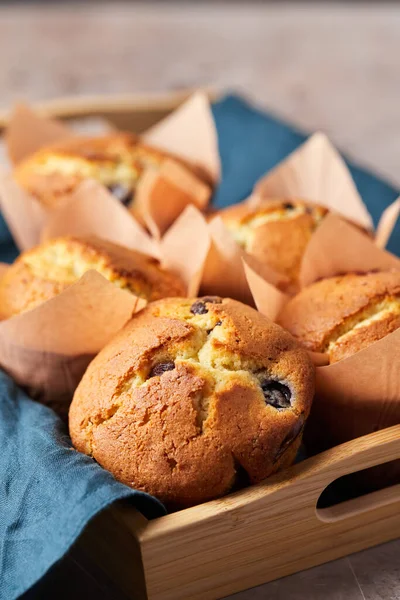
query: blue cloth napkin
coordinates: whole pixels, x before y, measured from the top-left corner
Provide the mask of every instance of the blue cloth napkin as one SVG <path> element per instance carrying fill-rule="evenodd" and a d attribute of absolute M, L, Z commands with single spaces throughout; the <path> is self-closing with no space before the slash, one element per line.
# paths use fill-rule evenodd
<path fill-rule="evenodd" d="M 149 518 L 162 515 L 164 510 L 161 504 L 155 499 L 142 492 L 135 491 L 117 482 L 113 477 L 90 458 L 73 450 L 66 427 L 52 410 L 29 399 L 13 382 L 10 378 L 0 371 L 0 536 L 0 598 L 9 600 L 18 597 L 43 576 L 50 566 L 64 555 L 93 516 L 117 499 L 128 499 Z"/>
<path fill-rule="evenodd" d="M 12 600 L 26 591 L 46 573 L 54 563 L 61 559 L 93 516 L 117 499 L 127 499 L 149 518 L 163 514 L 164 509 L 154 498 L 120 484 L 110 475 L 89 458 L 72 450 L 66 428 L 51 410 L 28 399 L 7 376 L 0 372 L 0 599 Z M 222 160 L 222 182 L 215 196 L 215 204 L 220 208 L 237 202 L 248 196 L 255 182 L 306 139 L 305 135 L 273 117 L 257 111 L 240 98 L 230 95 L 213 106 Z M 360 168 L 350 165 L 356 184 L 376 223 L 383 209 L 397 197 L 398 193 L 394 188 Z M 10 262 L 18 253 L 4 222 L 0 219 L 0 261 Z M 400 227 L 397 227 L 389 243 L 392 251 L 400 250 Z"/>

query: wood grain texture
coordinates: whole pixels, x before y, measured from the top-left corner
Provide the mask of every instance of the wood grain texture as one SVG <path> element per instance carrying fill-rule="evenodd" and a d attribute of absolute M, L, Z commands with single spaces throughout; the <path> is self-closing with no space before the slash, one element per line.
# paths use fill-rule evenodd
<path fill-rule="evenodd" d="M 117 575 L 122 590 L 134 598 L 133 571 L 138 571 L 131 545 L 136 540 L 140 549 L 149 600 L 215 600 L 231 593 L 323 563 L 400 536 L 400 485 L 343 503 L 340 509 L 315 509 L 319 496 L 332 481 L 347 474 L 395 459 L 400 458 L 400 425 L 344 444 L 292 467 L 260 484 L 220 499 L 148 522 L 133 510 L 112 510 L 109 517 L 115 520 L 112 528 L 109 519 L 99 520 L 83 541 L 91 548 L 99 548 L 102 540 L 107 539 L 107 560 L 103 557 L 99 560 L 110 577 Z M 120 561 L 121 554 L 132 557 L 132 561 Z M 124 539 L 130 541 L 126 546 Z"/>

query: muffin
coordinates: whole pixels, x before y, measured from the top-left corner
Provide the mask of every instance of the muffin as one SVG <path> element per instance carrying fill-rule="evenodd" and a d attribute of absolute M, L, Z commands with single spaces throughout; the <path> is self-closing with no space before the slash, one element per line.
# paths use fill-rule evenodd
<path fill-rule="evenodd" d="M 324 207 L 297 199 L 277 199 L 263 202 L 259 207 L 253 207 L 245 203 L 231 207 L 219 213 L 225 225 L 241 247 L 260 261 L 267 264 L 277 272 L 287 277 L 287 283 L 283 286 L 284 292 L 295 293 L 299 287 L 298 279 L 303 255 L 310 238 L 328 211 Z"/>
<path fill-rule="evenodd" d="M 205 297 L 198 299 L 169 298 L 150 304 L 132 319 L 110 344 L 103 349 L 90 365 L 76 391 L 69 413 L 70 436 L 76 449 L 91 456 L 121 482 L 154 495 L 172 509 L 194 505 L 222 495 L 247 482 L 258 482 L 280 469 L 291 464 L 300 445 L 304 423 L 309 413 L 314 389 L 314 370 L 306 352 L 286 332 L 253 309 L 234 300 L 215 297 Z"/>
<path fill-rule="evenodd" d="M 54 297 L 80 278 L 85 272 L 94 269 L 115 285 L 150 301 L 169 296 L 184 295 L 185 287 L 178 277 L 160 267 L 157 260 L 143 254 L 135 252 L 95 237 L 63 237 L 51 240 L 21 254 L 6 272 L 0 282 L 0 315 L 4 319 L 31 309 L 41 303 Z"/>
<path fill-rule="evenodd" d="M 286 329 L 306 348 L 313 351 L 327 353 L 331 363 L 344 359 L 363 349 L 397 329 L 400 325 L 400 272 L 396 271 L 352 274 L 322 280 L 304 289 L 287 303 L 277 321 Z"/>
<path fill-rule="evenodd" d="M 103 185 L 128 208 L 133 208 L 135 191 L 143 173 L 147 168 L 159 169 L 166 160 L 172 160 L 190 171 L 200 180 L 210 185 L 210 181 L 203 170 L 180 159 L 155 148 L 145 145 L 133 134 L 120 132 L 102 137 L 92 138 L 77 137 L 42 149 L 35 153 L 19 164 L 14 173 L 17 182 L 44 205 L 52 208 L 67 194 L 73 192 L 79 183 L 88 178 L 95 180 Z"/>

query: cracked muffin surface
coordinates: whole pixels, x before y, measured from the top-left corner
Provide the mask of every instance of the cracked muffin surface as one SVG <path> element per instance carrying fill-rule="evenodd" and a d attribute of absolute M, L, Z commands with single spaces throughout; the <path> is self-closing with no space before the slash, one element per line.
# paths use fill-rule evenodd
<path fill-rule="evenodd" d="M 400 272 L 396 271 L 370 273 L 365 275 L 353 274 L 322 280 L 306 288 L 288 302 L 279 317 L 278 322 L 286 329 L 301 343 L 310 350 L 328 354 L 331 363 L 344 359 L 365 348 L 397 329 L 400 325 Z"/>
<path fill-rule="evenodd" d="M 108 188 L 113 195 L 129 208 L 133 207 L 135 190 L 144 171 L 149 168 L 159 169 L 166 159 L 171 160 L 183 166 L 205 183 L 210 184 L 210 180 L 202 170 L 177 157 L 173 156 L 156 148 L 145 145 L 136 135 L 119 132 L 105 136 L 89 138 L 79 137 L 41 149 L 18 165 L 14 172 L 15 180 L 46 207 L 53 207 L 67 194 L 71 193 L 84 179 L 93 179 Z"/>
<path fill-rule="evenodd" d="M 298 199 L 271 199 L 256 207 L 245 204 L 230 207 L 219 213 L 224 223 L 240 246 L 263 263 L 267 264 L 276 271 L 286 276 L 288 280 L 283 290 L 292 293 L 298 290 L 298 280 L 302 258 L 307 245 L 313 233 L 328 212 L 324 207 Z"/>
<path fill-rule="evenodd" d="M 69 416 L 70 433 L 75 448 L 91 456 L 119 480 L 133 487 L 153 494 L 172 508 L 190 506 L 222 495 L 247 482 L 257 482 L 293 462 L 301 441 L 303 428 L 310 409 L 314 388 L 314 368 L 306 352 L 298 346 L 291 336 L 250 307 L 229 299 L 206 297 L 198 299 L 169 298 L 151 304 L 135 316 L 108 346 L 103 349 L 90 365 L 75 393 Z"/>
<path fill-rule="evenodd" d="M 51 240 L 21 254 L 0 280 L 0 317 L 7 318 L 33 308 L 41 303 L 54 297 L 76 281 L 87 271 L 95 270 L 117 286 L 149 301 L 169 296 L 183 295 L 185 291 L 184 285 L 177 276 L 161 268 L 156 259 L 92 236 L 78 237 L 67 236 Z"/>

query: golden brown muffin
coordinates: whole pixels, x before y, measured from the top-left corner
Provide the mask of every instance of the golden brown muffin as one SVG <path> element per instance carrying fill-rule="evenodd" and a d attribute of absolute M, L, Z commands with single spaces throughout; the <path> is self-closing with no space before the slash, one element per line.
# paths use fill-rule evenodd
<path fill-rule="evenodd" d="M 0 281 L 0 314 L 2 318 L 7 318 L 33 308 L 39 304 L 54 297 L 80 278 L 86 272 L 93 269 L 118 286 L 150 301 L 169 296 L 184 295 L 185 291 L 184 285 L 177 276 L 161 268 L 157 260 L 143 254 L 135 252 L 95 237 L 64 237 L 51 240 L 21 254 Z"/>
<path fill-rule="evenodd" d="M 108 136 L 93 138 L 78 137 L 42 149 L 30 156 L 17 167 L 13 175 L 19 184 L 46 206 L 53 207 L 67 194 L 73 192 L 77 185 L 86 179 L 93 179 L 105 186 L 127 207 L 132 207 L 135 190 L 142 174 L 148 167 L 159 168 L 165 160 L 173 160 L 182 165 L 206 183 L 210 185 L 210 180 L 202 170 L 189 163 L 155 148 L 143 144 L 138 137 L 132 134 L 119 132 Z"/>
<path fill-rule="evenodd" d="M 219 213 L 225 224 L 241 247 L 260 261 L 267 264 L 276 271 L 286 276 L 290 282 L 283 289 L 291 294 L 298 290 L 298 279 L 303 255 L 307 245 L 313 233 L 328 211 L 324 207 L 297 199 L 277 199 L 265 201 L 261 206 L 255 208 L 245 204 L 236 205 L 224 210 Z"/>
<path fill-rule="evenodd" d="M 392 332 L 400 326 L 400 271 L 361 274 L 351 274 L 322 280 L 304 289 L 287 303 L 279 318 L 279 323 L 309 350 L 328 353 L 331 363 L 344 359 L 359 351 Z"/>
<path fill-rule="evenodd" d="M 306 352 L 299 347 L 291 336 L 253 309 L 234 300 L 205 297 L 200 299 L 171 298 L 153 303 L 132 319 L 110 344 L 102 350 L 90 365 L 75 393 L 69 416 L 70 432 L 75 448 L 93 457 L 119 480 L 135 488 L 151 493 L 172 508 L 194 505 L 225 494 L 240 482 L 258 482 L 278 470 L 291 464 L 300 445 L 304 423 L 309 413 L 314 390 L 314 370 Z"/>

